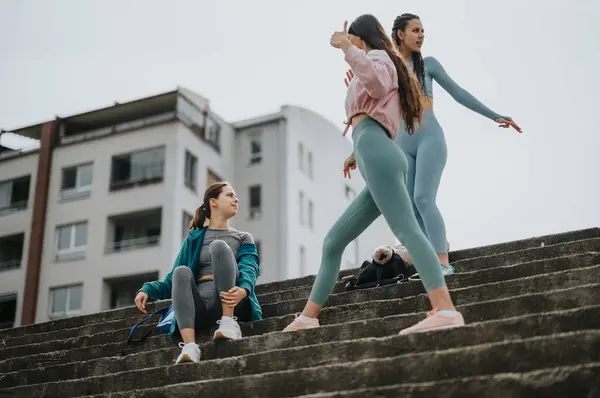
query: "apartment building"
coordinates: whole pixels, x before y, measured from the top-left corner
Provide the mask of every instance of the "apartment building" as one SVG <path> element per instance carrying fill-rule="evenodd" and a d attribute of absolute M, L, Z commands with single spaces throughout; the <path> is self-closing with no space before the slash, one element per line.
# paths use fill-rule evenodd
<path fill-rule="evenodd" d="M 9 131 L 39 141 L 39 149 L 23 151 L 0 147 L 0 327 L 9 327 L 93 312 L 130 305 L 137 290 L 144 281 L 162 278 L 170 271 L 195 209 L 201 202 L 205 188 L 215 181 L 226 180 L 232 183 L 240 198 L 240 208 L 232 227 L 253 233 L 261 259 L 261 283 L 315 273 L 319 266 L 322 240 L 329 228 L 364 184 L 358 174 L 350 180 L 344 179 L 341 170 L 343 161 L 351 150 L 351 143 L 341 135 L 341 130 L 314 112 L 296 106 L 283 106 L 279 112 L 229 124 L 211 110 L 208 100 L 195 92 L 181 87 L 169 92 Z M 347 248 L 342 267 L 353 267 L 368 258 L 376 245 L 394 240 L 381 218 Z"/>

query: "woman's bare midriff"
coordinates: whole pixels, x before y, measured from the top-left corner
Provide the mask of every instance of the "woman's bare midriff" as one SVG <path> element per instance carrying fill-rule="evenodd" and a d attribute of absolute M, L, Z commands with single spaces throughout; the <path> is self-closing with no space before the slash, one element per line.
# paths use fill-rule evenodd
<path fill-rule="evenodd" d="M 352 117 L 351 122 L 352 127 L 355 128 L 358 123 L 364 119 L 368 117 L 368 115 L 364 113 L 360 113 Z"/>
<path fill-rule="evenodd" d="M 433 108 L 433 98 L 431 97 L 423 97 L 421 98 L 422 100 L 423 110 L 432 110 Z"/>

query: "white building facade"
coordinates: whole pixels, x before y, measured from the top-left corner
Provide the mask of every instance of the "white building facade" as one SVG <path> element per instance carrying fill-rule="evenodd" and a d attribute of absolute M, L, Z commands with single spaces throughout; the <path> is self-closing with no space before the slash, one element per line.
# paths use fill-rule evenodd
<path fill-rule="evenodd" d="M 239 213 L 232 221 L 232 227 L 252 233 L 257 244 L 261 260 L 261 283 L 313 274 L 318 271 L 322 241 L 329 228 L 364 184 L 357 171 L 351 180 L 343 178 L 342 163 L 351 151 L 351 143 L 341 135 L 341 130 L 317 114 L 299 107 L 285 106 L 277 113 L 235 123 L 228 123 L 210 111 L 208 100 L 190 90 L 179 88 L 175 91 L 16 130 L 11 133 L 41 140 L 40 150 L 23 153 L 0 146 L 0 327 L 9 327 L 131 305 L 135 293 L 144 281 L 162 278 L 170 271 L 195 208 L 201 203 L 205 187 L 221 179 L 231 182 L 240 199 Z M 394 239 L 381 217 L 345 251 L 342 268 L 354 267 L 369 258 L 374 247 Z"/>

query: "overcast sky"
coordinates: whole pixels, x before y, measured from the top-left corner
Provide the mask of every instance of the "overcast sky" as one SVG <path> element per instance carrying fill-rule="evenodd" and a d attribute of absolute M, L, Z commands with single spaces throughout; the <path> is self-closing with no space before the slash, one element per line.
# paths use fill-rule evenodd
<path fill-rule="evenodd" d="M 434 86 L 434 108 L 447 137 L 449 156 L 438 199 L 448 230 L 448 239 L 456 249 L 600 225 L 599 151 L 600 139 L 596 120 L 600 82 L 600 2 L 593 0 L 505 0 L 493 2 L 477 0 L 383 1 L 255 1 L 57 0 L 0 0 L 0 128 L 11 129 L 112 104 L 171 90 L 181 84 L 209 98 L 214 111 L 231 121 L 275 111 L 283 104 L 300 105 L 320 113 L 342 127 L 345 94 L 343 54 L 328 45 L 331 33 L 342 28 L 343 22 L 368 12 L 377 16 L 388 32 L 396 15 L 407 12 L 420 14 L 427 34 L 423 54 L 435 56 L 455 80 L 493 110 L 513 117 L 523 128 L 524 134 L 497 128 L 494 123 L 456 104 L 438 85 Z M 8 136 L 2 143 L 14 145 Z"/>

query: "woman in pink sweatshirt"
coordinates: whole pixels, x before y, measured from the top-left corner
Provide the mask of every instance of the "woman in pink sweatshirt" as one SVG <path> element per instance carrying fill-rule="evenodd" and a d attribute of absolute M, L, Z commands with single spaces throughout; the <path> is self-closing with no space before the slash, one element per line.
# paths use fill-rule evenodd
<path fill-rule="evenodd" d="M 462 315 L 456 311 L 445 283 L 436 253 L 418 225 L 406 186 L 408 164 L 404 154 L 394 142 L 401 123 L 408 135 L 415 131 L 415 126 L 421 119 L 422 107 L 418 82 L 399 57 L 381 25 L 375 17 L 367 14 L 356 19 L 347 30 L 347 21 L 343 31 L 333 33 L 330 42 L 333 48 L 342 49 L 355 77 L 349 83 L 345 104 L 347 119 L 346 131 L 352 126 L 354 154 L 359 169 L 367 185 L 356 197 L 328 233 L 323 242 L 322 262 L 309 299 L 301 315 L 283 330 L 290 331 L 320 327 L 317 317 L 336 283 L 343 252 L 347 245 L 356 238 L 377 218 L 382 214 L 393 232 L 410 252 L 433 307 L 426 319 L 400 332 L 404 334 L 462 326 L 464 322 Z"/>

